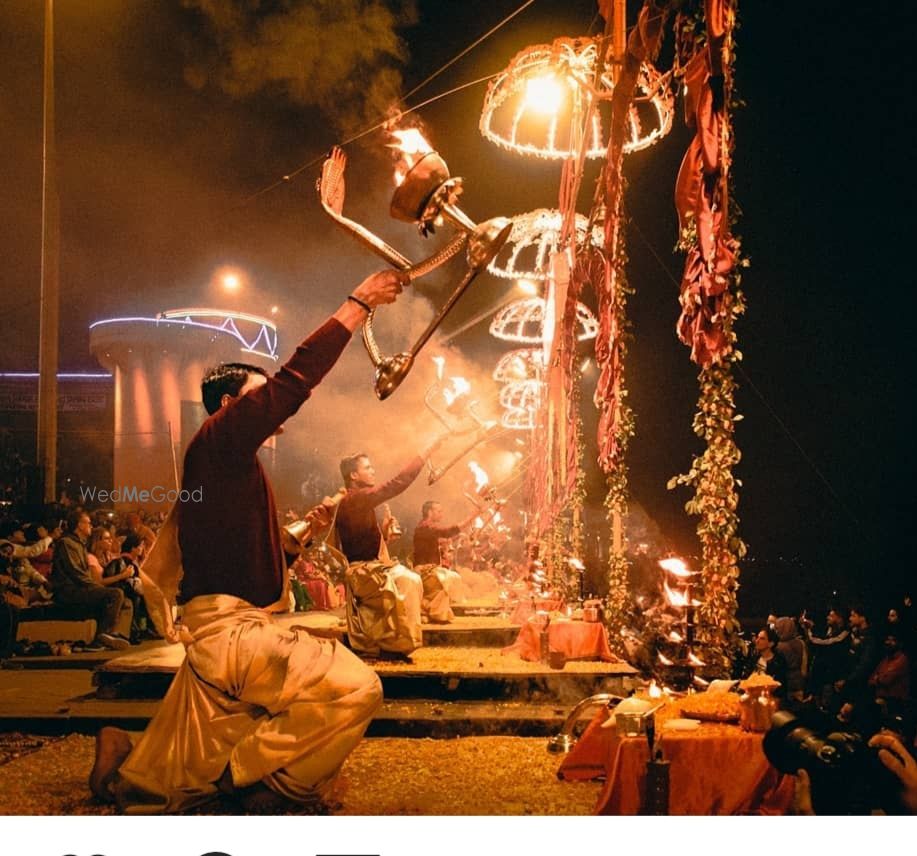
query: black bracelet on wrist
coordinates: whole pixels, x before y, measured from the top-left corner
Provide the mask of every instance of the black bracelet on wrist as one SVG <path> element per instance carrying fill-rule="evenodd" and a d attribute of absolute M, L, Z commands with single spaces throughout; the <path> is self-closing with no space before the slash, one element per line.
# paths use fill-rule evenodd
<path fill-rule="evenodd" d="M 371 307 L 365 302 L 361 299 L 351 294 L 346 299 L 354 302 L 368 313 L 372 311 Z"/>

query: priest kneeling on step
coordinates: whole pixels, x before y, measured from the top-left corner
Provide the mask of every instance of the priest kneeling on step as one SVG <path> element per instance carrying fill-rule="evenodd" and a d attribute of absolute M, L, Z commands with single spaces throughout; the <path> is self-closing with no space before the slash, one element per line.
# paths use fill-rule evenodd
<path fill-rule="evenodd" d="M 336 537 L 349 564 L 346 576 L 346 610 L 349 645 L 355 652 L 368 657 L 406 657 L 422 645 L 421 612 L 423 588 L 420 576 L 389 557 L 385 540 L 374 509 L 406 490 L 417 478 L 427 458 L 441 445 L 445 438 L 440 437 L 413 459 L 393 479 L 376 486 L 375 470 L 369 457 L 361 452 L 341 459 L 340 469 L 346 490 L 338 506 L 335 522 Z"/>
<path fill-rule="evenodd" d="M 415 528 L 413 539 L 413 564 L 415 572 L 421 576 L 423 587 L 422 612 L 431 623 L 448 623 L 455 619 L 451 606 L 453 598 L 452 594 L 462 583 L 461 576 L 455 571 L 444 566 L 441 555 L 441 542 L 455 537 L 472 524 L 480 513 L 477 509 L 466 519 L 460 523 L 448 526 L 443 525 L 444 513 L 442 505 L 436 501 L 431 500 L 424 503 L 421 510 L 421 519 Z"/>
<path fill-rule="evenodd" d="M 183 494 L 200 500 L 180 501 L 172 510 L 141 573 L 146 603 L 157 628 L 169 641 L 184 643 L 186 656 L 159 709 L 135 747 L 127 732 L 109 726 L 100 732 L 90 786 L 96 797 L 132 813 L 176 812 L 226 794 L 249 813 L 319 810 L 341 765 L 360 740 L 382 699 L 380 679 L 358 657 L 334 640 L 314 638 L 313 631 L 277 622 L 269 610 L 287 602 L 286 575 L 273 493 L 257 456 L 258 448 L 295 414 L 335 363 L 371 308 L 394 301 L 407 279 L 403 274 L 386 271 L 368 277 L 332 316 L 298 347 L 291 359 L 272 377 L 253 365 L 225 364 L 210 372 L 202 383 L 202 397 L 209 415 L 189 445 L 184 459 Z M 170 599 L 184 605 L 180 629 L 172 625 Z"/>

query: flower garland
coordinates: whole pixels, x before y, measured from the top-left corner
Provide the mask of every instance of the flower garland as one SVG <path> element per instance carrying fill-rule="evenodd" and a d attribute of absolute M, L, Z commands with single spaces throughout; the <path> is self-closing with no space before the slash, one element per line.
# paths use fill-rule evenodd
<path fill-rule="evenodd" d="M 713 89 L 722 84 L 723 106 L 711 116 L 697 118 L 718 131 L 718 180 L 711 200 L 686 195 L 686 208 L 695 204 L 695 210 L 679 210 L 682 217 L 679 247 L 688 254 L 681 294 L 682 316 L 679 321 L 679 337 L 692 348 L 692 358 L 702 366 L 699 377 L 700 393 L 692 430 L 707 444 L 703 453 L 693 458 L 690 470 L 669 480 L 668 488 L 684 484 L 694 489 L 694 497 L 684 504 L 687 512 L 699 518 L 696 530 L 701 544 L 702 558 L 698 635 L 708 664 L 723 670 L 728 669 L 731 642 L 738 627 L 735 617 L 739 584 L 738 560 L 744 556 L 747 548 L 738 535 L 738 481 L 732 473 L 741 456 L 734 437 L 735 423 L 743 418 L 736 413 L 734 364 L 742 359 L 733 324 L 746 311 L 740 271 L 748 263 L 740 257 L 740 241 L 730 233 L 734 211 L 727 181 L 734 141 L 730 116 L 732 101 L 733 32 L 736 24 L 736 2 L 707 0 L 705 17 L 700 4 L 679 16 L 675 31 L 683 52 L 694 51 L 684 66 L 687 75 L 696 74 L 701 50 L 709 51 L 711 71 L 703 85 Z"/>
<path fill-rule="evenodd" d="M 608 592 L 605 602 L 605 622 L 617 653 L 623 653 L 621 630 L 627 625 L 627 617 L 631 606 L 628 579 L 630 562 L 626 555 L 627 543 L 624 521 L 628 512 L 628 468 L 626 456 L 629 443 L 635 432 L 635 417 L 628 401 L 625 370 L 627 362 L 628 344 L 632 337 L 631 323 L 627 314 L 627 299 L 633 292 L 626 275 L 627 256 L 623 229 L 620 229 L 616 246 L 612 279 L 613 287 L 610 309 L 612 318 L 611 329 L 616 332 L 612 346 L 615 352 L 614 360 L 618 368 L 616 379 L 616 416 L 613 429 L 613 447 L 616 451 L 616 465 L 606 476 L 606 495 L 604 503 L 609 530 Z M 620 543 L 615 550 L 614 528 L 616 518 L 621 530 Z"/>

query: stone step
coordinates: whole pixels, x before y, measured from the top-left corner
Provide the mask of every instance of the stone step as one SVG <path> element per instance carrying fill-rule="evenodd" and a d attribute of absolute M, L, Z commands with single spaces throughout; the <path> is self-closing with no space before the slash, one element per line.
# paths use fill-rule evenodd
<path fill-rule="evenodd" d="M 498 605 L 452 604 L 453 613 L 458 617 L 499 617 L 503 612 L 505 607 Z"/>
<path fill-rule="evenodd" d="M 423 647 L 412 654 L 410 661 L 369 661 L 381 679 L 386 699 L 421 699 L 463 701 L 529 701 L 571 704 L 583 697 L 598 692 L 625 693 L 632 685 L 637 672 L 627 664 L 596 661 L 569 661 L 562 670 L 551 669 L 543 664 L 528 662 L 511 653 L 503 656 L 498 648 L 450 647 Z M 184 649 L 178 644 L 120 656 L 107 661 L 92 674 L 100 697 L 108 699 L 157 699 L 165 694 L 184 657 Z"/>
<path fill-rule="evenodd" d="M 37 734 L 94 733 L 104 725 L 114 725 L 130 731 L 142 731 L 159 708 L 160 700 L 116 699 L 101 699 L 91 686 L 91 679 L 87 672 L 39 672 L 33 671 L 4 675 L 3 685 L 10 692 L 0 695 L 0 732 L 19 732 Z M 369 727 L 368 736 L 385 737 L 446 738 L 465 736 L 501 735 L 548 737 L 558 732 L 573 705 L 554 702 L 488 701 L 447 701 L 435 699 L 387 699 Z"/>
<path fill-rule="evenodd" d="M 434 624 L 426 623 L 422 625 L 424 645 L 431 647 L 479 647 L 502 648 L 511 645 L 519 634 L 520 626 L 496 615 L 456 616 L 455 620 L 447 624 Z M 65 656 L 16 656 L 5 661 L 7 667 L 30 669 L 84 669 L 93 670 L 119 656 L 152 650 L 166 643 L 159 641 L 146 641 L 124 652 L 106 650 L 97 652 L 81 653 L 77 650 Z M 281 616 L 278 619 L 286 623 L 326 630 L 331 628 L 344 629 L 342 612 L 338 611 L 328 612 L 315 611 Z"/>

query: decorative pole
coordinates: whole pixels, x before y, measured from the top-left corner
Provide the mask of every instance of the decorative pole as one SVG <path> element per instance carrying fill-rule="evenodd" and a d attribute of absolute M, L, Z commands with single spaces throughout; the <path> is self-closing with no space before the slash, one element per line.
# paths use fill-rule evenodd
<path fill-rule="evenodd" d="M 620 640 L 628 609 L 626 541 L 623 524 L 628 500 L 626 450 L 634 431 L 633 414 L 628 404 L 625 381 L 626 343 L 629 327 L 626 310 L 629 288 L 626 277 L 626 251 L 624 243 L 624 195 L 623 160 L 634 98 L 641 72 L 657 54 L 661 43 L 662 27 L 668 15 L 668 5 L 646 0 L 629 38 L 624 39 L 623 28 L 625 3 L 615 0 L 610 12 L 611 21 L 614 85 L 611 98 L 611 119 L 605 166 L 596 197 L 604 209 L 605 240 L 601 268 L 595 278 L 601 332 L 596 342 L 596 360 L 600 372 L 594 399 L 599 411 L 599 464 L 607 478 L 606 509 L 610 520 L 612 540 L 608 566 L 609 592 L 607 606 L 607 621 L 612 639 Z M 600 8 L 606 16 L 606 35 L 608 31 L 608 5 L 600 3 Z"/>

